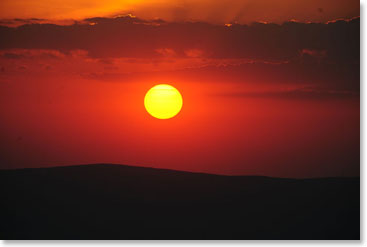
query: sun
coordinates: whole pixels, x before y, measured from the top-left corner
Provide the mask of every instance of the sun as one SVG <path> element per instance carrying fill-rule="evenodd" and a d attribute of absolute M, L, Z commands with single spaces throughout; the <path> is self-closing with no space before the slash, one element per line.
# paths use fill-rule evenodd
<path fill-rule="evenodd" d="M 146 94 L 144 100 L 144 105 L 148 113 L 154 117 L 160 119 L 168 119 L 173 117 L 177 115 L 181 111 L 183 104 L 183 100 L 181 95 L 179 91 L 174 87 L 170 85 L 166 84 L 159 84 L 151 88 Z"/>

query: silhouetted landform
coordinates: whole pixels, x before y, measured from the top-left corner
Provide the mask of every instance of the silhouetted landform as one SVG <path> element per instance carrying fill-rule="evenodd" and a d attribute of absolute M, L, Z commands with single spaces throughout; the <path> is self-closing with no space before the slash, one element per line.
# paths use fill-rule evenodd
<path fill-rule="evenodd" d="M 109 165 L 100 164 L 78 166 L 0 171 L 0 178 L 2 191 L 1 230 L 1 239 L 228 239 L 360 239 L 360 178 L 288 179 L 253 176 L 224 176 L 118 165 Z"/>

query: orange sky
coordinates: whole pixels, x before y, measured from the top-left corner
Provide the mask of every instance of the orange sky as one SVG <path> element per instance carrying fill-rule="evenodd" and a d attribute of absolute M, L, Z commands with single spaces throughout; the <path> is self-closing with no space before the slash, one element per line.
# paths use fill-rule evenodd
<path fill-rule="evenodd" d="M 355 0 L 350 1 L 344 0 L 271 0 L 231 0 L 223 1 L 201 0 L 108 0 L 102 1 L 98 0 L 2 0 L 0 3 L 0 19 L 23 18 L 40 18 L 56 20 L 63 19 L 81 19 L 89 17 L 102 16 L 111 16 L 119 14 L 133 13 L 141 18 L 151 19 L 156 18 L 179 21 L 186 20 L 195 20 L 222 23 L 234 22 L 247 23 L 257 21 L 278 22 L 282 22 L 293 19 L 301 21 L 324 22 L 330 20 L 341 18 L 348 18 L 359 16 L 359 1 Z"/>

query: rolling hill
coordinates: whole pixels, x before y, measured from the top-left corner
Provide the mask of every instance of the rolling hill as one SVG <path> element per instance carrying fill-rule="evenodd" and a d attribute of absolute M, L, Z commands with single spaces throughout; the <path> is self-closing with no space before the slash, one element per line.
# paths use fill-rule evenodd
<path fill-rule="evenodd" d="M 192 239 L 360 239 L 360 178 L 334 178 L 292 179 L 251 176 L 226 176 L 119 165 L 97 164 L 61 167 L 8 170 L 0 170 L 0 177 L 2 193 L 0 239 Z"/>

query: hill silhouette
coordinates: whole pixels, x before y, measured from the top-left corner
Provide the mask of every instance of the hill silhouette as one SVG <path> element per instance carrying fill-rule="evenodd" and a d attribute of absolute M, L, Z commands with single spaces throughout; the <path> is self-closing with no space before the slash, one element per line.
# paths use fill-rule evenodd
<path fill-rule="evenodd" d="M 0 239 L 360 239 L 360 178 L 350 178 L 285 179 L 255 176 L 225 176 L 119 165 L 98 164 L 62 167 L 9 170 L 0 170 L 0 178 L 2 191 Z"/>

